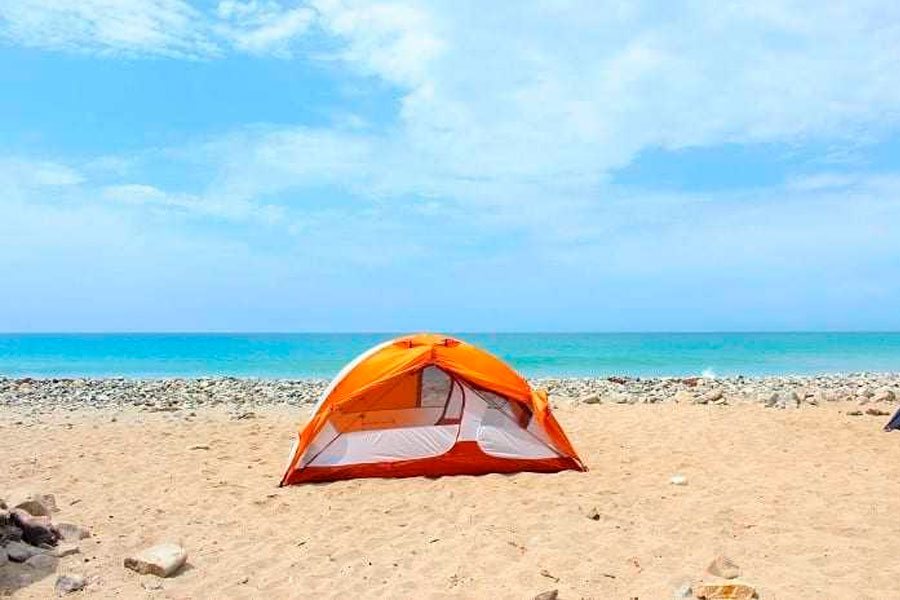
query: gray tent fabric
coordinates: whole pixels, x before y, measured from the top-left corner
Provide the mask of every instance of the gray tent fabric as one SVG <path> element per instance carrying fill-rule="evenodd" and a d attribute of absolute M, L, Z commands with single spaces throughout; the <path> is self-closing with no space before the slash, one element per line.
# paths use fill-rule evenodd
<path fill-rule="evenodd" d="M 884 427 L 884 431 L 889 431 L 897 429 L 900 429 L 900 409 L 898 409 L 892 417 Z"/>

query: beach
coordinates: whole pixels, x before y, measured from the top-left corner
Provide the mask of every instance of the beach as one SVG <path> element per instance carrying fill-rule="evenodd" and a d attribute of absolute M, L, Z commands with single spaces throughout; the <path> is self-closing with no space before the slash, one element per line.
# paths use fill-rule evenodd
<path fill-rule="evenodd" d="M 895 597 L 895 557 L 900 550 L 893 515 L 900 513 L 900 434 L 880 430 L 897 405 L 900 378 L 893 375 L 712 379 L 545 379 L 556 414 L 590 471 L 586 472 L 360 480 L 277 488 L 296 429 L 309 416 L 314 393 L 324 382 L 221 379 L 179 380 L 0 380 L 0 431 L 3 443 L 0 495 L 24 488 L 54 495 L 59 509 L 51 518 L 88 527 L 92 536 L 77 543 L 78 552 L 60 559 L 54 573 L 21 579 L 22 564 L 0 567 L 0 589 L 22 599 L 51 598 L 57 574 L 85 576 L 84 598 L 530 598 L 555 588 L 561 598 L 669 599 L 684 585 L 717 579 L 705 571 L 715 556 L 725 555 L 741 567 L 740 581 L 753 585 L 761 599 Z M 187 565 L 170 579 L 138 574 L 122 567 L 124 556 L 164 540 L 177 540 L 188 552 Z M 683 475 L 687 485 L 671 485 L 672 475 Z"/>

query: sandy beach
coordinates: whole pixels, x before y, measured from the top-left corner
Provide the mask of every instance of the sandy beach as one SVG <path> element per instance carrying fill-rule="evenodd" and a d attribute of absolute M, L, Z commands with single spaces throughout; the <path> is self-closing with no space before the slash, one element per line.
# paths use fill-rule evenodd
<path fill-rule="evenodd" d="M 23 488 L 54 494 L 60 510 L 52 518 L 87 526 L 93 536 L 79 542 L 79 553 L 61 559 L 56 571 L 28 584 L 16 578 L 23 566 L 10 563 L 0 569 L 0 589 L 18 599 L 50 599 L 58 573 L 86 575 L 88 584 L 78 597 L 176 599 L 225 598 L 527 598 L 557 588 L 561 599 L 666 599 L 685 583 L 714 580 L 705 567 L 721 553 L 741 566 L 741 581 L 754 585 L 761 599 L 828 598 L 881 599 L 896 597 L 896 557 L 900 550 L 895 514 L 900 514 L 900 434 L 880 431 L 887 417 L 862 414 L 855 398 L 776 411 L 759 402 L 650 404 L 557 402 L 556 414 L 591 471 L 586 473 L 526 474 L 351 481 L 277 488 L 296 427 L 309 415 L 309 407 L 280 404 L 256 406 L 250 414 L 227 404 L 169 411 L 130 406 L 73 407 L 52 411 L 8 401 L 0 416 L 3 469 L 0 473 L 0 494 Z M 189 553 L 188 565 L 171 579 L 142 576 L 123 568 L 124 556 L 167 538 L 180 541 Z M 674 473 L 688 478 L 685 487 L 669 484 Z M 895 402 L 879 402 L 879 412 L 893 412 Z"/>

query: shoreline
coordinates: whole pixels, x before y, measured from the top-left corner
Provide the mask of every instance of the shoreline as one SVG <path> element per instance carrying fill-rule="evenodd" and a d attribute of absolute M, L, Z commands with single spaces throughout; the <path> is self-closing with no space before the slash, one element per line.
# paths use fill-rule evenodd
<path fill-rule="evenodd" d="M 900 373 L 851 373 L 851 374 L 736 377 L 551 377 L 527 378 L 532 388 L 547 390 L 552 406 L 580 404 L 644 404 L 677 403 L 721 405 L 754 403 L 777 408 L 796 408 L 833 402 L 878 403 L 892 404 L 900 401 Z M 38 412 L 57 409 L 136 407 L 144 410 L 173 412 L 213 406 L 224 406 L 244 410 L 265 406 L 305 406 L 314 404 L 330 382 L 322 378 L 280 379 L 221 377 L 175 378 L 64 378 L 0 377 L 0 407 L 29 409 Z"/>

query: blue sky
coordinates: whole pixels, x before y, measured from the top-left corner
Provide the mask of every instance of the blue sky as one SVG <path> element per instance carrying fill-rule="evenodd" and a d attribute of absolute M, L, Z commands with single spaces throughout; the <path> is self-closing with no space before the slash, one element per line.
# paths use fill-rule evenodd
<path fill-rule="evenodd" d="M 900 330 L 900 5 L 894 2 L 756 2 L 744 7 L 716 2 L 667 3 L 538 1 L 530 2 L 352 1 L 0 0 L 0 330 L 17 331 L 751 330 Z"/>

